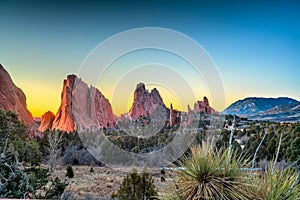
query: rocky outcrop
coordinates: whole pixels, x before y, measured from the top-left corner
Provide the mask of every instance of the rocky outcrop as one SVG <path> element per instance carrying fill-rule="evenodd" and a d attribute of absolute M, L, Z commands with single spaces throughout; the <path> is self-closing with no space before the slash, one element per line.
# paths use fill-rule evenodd
<path fill-rule="evenodd" d="M 171 102 L 170 107 L 169 114 L 170 112 L 169 119 L 169 125 L 170 127 L 179 125 L 181 122 L 181 112 L 173 109 L 172 103 Z"/>
<path fill-rule="evenodd" d="M 61 95 L 61 104 L 56 114 L 56 116 L 54 120 L 52 125 L 52 129 L 56 129 L 61 130 L 68 132 L 71 132 L 76 130 L 72 112 L 72 96 L 75 80 L 78 78 L 74 75 L 70 75 L 64 80 L 63 87 Z"/>
<path fill-rule="evenodd" d="M 52 128 L 52 124 L 55 118 L 55 115 L 50 111 L 47 112 L 42 115 L 42 116 L 40 125 L 38 129 L 39 131 L 43 132 L 47 130 Z"/>
<path fill-rule="evenodd" d="M 173 109 L 172 102 L 170 105 L 170 114 L 169 121 L 169 125 L 172 126 L 174 125 L 174 120 Z"/>
<path fill-rule="evenodd" d="M 129 112 L 129 117 L 130 115 L 131 120 L 135 120 L 139 118 L 141 116 L 145 117 L 152 113 L 159 107 L 166 110 L 166 107 L 157 89 L 155 88 L 149 92 L 145 89 L 145 85 L 143 83 L 139 83 L 136 88 L 134 92 L 134 98 L 132 106 Z"/>
<path fill-rule="evenodd" d="M 33 119 L 32 115 L 27 108 L 26 101 L 26 97 L 22 90 L 15 85 L 12 80 L 9 74 L 0 63 L 0 109 L 5 110 L 9 110 L 17 114 L 19 118 L 24 124 L 28 126 L 33 124 Z"/>
<path fill-rule="evenodd" d="M 217 112 L 213 109 L 213 108 L 209 106 L 209 102 L 207 98 L 207 97 L 204 96 L 203 101 L 197 101 L 194 105 L 194 111 L 195 113 L 200 112 L 206 113 L 208 114 L 212 114 Z"/>
<path fill-rule="evenodd" d="M 113 128 L 115 125 L 115 121 L 111 106 L 109 102 L 100 91 L 96 88 L 90 87 L 75 75 L 69 75 L 64 82 L 63 89 L 61 95 L 61 104 L 57 112 L 54 120 L 52 125 L 52 129 L 56 129 L 61 130 L 68 132 L 87 130 L 95 130 L 108 127 Z"/>

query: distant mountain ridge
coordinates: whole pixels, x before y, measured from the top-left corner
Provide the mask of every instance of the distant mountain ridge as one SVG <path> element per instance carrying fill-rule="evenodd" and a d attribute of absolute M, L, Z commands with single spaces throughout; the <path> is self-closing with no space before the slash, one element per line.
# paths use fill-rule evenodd
<path fill-rule="evenodd" d="M 281 121 L 300 121 L 300 102 L 294 99 L 286 97 L 272 98 L 250 97 L 242 100 L 238 100 L 225 109 L 223 113 L 230 114 L 234 114 L 242 117 L 246 117 L 249 119 L 258 120 Z"/>

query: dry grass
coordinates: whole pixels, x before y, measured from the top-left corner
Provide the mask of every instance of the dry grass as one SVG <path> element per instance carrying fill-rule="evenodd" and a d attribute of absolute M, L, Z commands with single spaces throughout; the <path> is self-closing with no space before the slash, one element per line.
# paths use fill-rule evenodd
<path fill-rule="evenodd" d="M 90 197 L 92 199 L 106 199 L 110 198 L 113 193 L 117 192 L 121 184 L 123 179 L 127 173 L 131 171 L 131 168 L 115 168 L 101 167 L 93 166 L 94 171 L 92 174 L 90 171 L 90 166 L 73 166 L 74 174 L 74 178 L 66 178 L 66 166 L 60 166 L 55 169 L 54 176 L 58 176 L 61 180 L 65 180 L 69 182 L 69 184 L 66 189 L 66 191 L 71 191 L 72 195 L 71 199 L 86 199 L 86 197 Z M 154 183 L 157 188 L 159 193 L 166 192 L 166 188 L 168 188 L 169 181 L 161 182 L 161 178 L 160 169 L 149 169 L 148 171 L 153 175 Z"/>
<path fill-rule="evenodd" d="M 271 200 L 279 200 L 283 199 L 287 200 L 292 199 L 290 200 L 299 199 L 300 197 L 300 193 L 299 195 L 300 187 L 299 182 L 294 182 L 297 178 L 298 174 L 297 170 L 293 168 L 284 169 L 272 168 L 275 167 L 271 165 L 271 167 L 263 174 L 255 179 L 257 187 L 257 194 L 258 194 L 264 198 L 262 199 Z"/>

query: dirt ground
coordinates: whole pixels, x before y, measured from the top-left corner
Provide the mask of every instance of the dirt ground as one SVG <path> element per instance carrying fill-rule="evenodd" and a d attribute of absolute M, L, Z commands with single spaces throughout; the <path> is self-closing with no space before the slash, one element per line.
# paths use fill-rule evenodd
<path fill-rule="evenodd" d="M 68 196 L 68 199 L 109 199 L 113 193 L 117 192 L 122 182 L 123 177 L 124 177 L 133 169 L 129 168 L 115 168 L 92 166 L 95 172 L 91 173 L 90 170 L 91 166 L 73 166 L 74 173 L 74 177 L 70 178 L 66 177 L 66 166 L 60 166 L 56 168 L 54 175 L 58 177 L 62 180 L 66 180 L 69 184 L 66 189 L 65 196 Z M 172 178 L 173 174 L 171 171 L 166 171 L 166 174 L 162 175 L 161 173 L 161 169 L 149 169 L 148 167 L 147 171 L 152 174 L 153 180 L 154 178 L 154 183 L 158 191 L 159 196 L 169 191 L 173 184 Z M 138 172 L 140 172 L 144 169 L 138 168 Z M 162 177 L 164 177 L 165 181 L 161 181 Z"/>

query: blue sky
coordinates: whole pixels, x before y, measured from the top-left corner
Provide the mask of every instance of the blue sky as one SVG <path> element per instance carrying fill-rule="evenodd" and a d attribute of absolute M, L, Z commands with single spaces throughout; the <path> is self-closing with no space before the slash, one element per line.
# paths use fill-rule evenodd
<path fill-rule="evenodd" d="M 239 99 L 251 96 L 273 97 L 288 96 L 300 100 L 300 77 L 300 3 L 296 1 L 251 1 L 247 2 L 237 1 L 159 1 L 113 1 L 109 3 L 100 3 L 96 1 L 75 1 L 55 3 L 48 1 L 41 2 L 35 1 L 4 1 L 0 1 L 0 62 L 9 72 L 18 86 L 26 93 L 29 108 L 36 117 L 48 110 L 56 111 L 59 105 L 62 80 L 69 74 L 77 72 L 83 60 L 95 46 L 112 35 L 129 29 L 141 27 L 162 27 L 172 29 L 183 33 L 194 39 L 205 48 L 217 66 L 224 85 L 227 105 Z"/>

